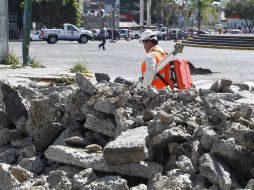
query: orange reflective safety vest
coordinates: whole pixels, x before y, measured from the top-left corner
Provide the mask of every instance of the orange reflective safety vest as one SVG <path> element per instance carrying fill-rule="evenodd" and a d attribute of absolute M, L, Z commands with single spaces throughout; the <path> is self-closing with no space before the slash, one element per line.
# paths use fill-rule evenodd
<path fill-rule="evenodd" d="M 160 63 L 161 60 L 165 58 L 168 54 L 167 52 L 166 52 L 161 48 L 157 46 L 154 46 L 150 51 L 150 53 L 154 56 L 156 60 L 156 64 Z M 163 88 L 169 84 L 165 84 L 157 75 L 155 75 L 151 85 L 155 87 L 159 90 Z M 169 83 L 170 81 L 170 66 L 168 63 L 159 73 L 164 79 L 166 81 Z M 145 71 L 146 73 L 146 64 L 145 60 L 142 64 L 141 70 L 142 76 L 143 78 Z"/>

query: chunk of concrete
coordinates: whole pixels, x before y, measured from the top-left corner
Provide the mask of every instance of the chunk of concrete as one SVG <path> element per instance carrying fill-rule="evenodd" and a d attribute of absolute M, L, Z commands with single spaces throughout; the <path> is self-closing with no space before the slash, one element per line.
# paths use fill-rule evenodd
<path fill-rule="evenodd" d="M 108 114 L 114 115 L 116 110 L 115 101 L 117 101 L 113 98 L 111 98 L 109 99 L 103 100 L 96 103 L 94 107 L 95 110 Z"/>
<path fill-rule="evenodd" d="M 82 92 L 84 92 L 89 95 L 95 95 L 97 91 L 97 90 L 94 86 L 85 76 L 80 73 L 76 73 L 76 79 L 77 83 L 80 88 Z"/>
<path fill-rule="evenodd" d="M 223 166 L 219 161 L 209 154 L 207 153 L 208 154 L 204 154 L 200 159 L 200 174 L 208 178 L 208 179 L 212 184 L 217 185 L 219 186 L 221 190 L 230 190 L 230 189 L 232 182 L 230 177 L 230 173 L 227 172 Z"/>
<path fill-rule="evenodd" d="M 104 158 L 107 162 L 108 163 L 114 165 L 126 163 L 140 162 L 141 161 L 147 159 L 148 155 L 148 151 L 146 146 L 146 142 L 148 138 L 148 131 L 147 127 L 137 127 L 139 128 L 130 129 L 126 131 L 121 133 L 115 140 L 109 143 L 104 147 L 103 154 Z"/>
<path fill-rule="evenodd" d="M 73 190 L 78 190 L 83 186 L 84 186 L 96 180 L 97 179 L 98 179 L 95 173 L 93 172 L 92 168 L 86 168 L 88 169 L 83 170 L 78 173 L 74 175 L 71 181 L 72 182 L 72 186 Z"/>
<path fill-rule="evenodd" d="M 84 127 L 91 130 L 96 132 L 110 137 L 114 137 L 115 132 L 116 128 L 116 125 L 113 119 L 108 118 L 104 119 L 102 119 L 93 115 L 88 114 L 87 117 L 87 119 L 84 125 Z"/>
<path fill-rule="evenodd" d="M 113 172 L 124 175 L 138 177 L 147 178 L 151 178 L 154 174 L 158 173 L 162 173 L 162 166 L 159 164 L 151 162 L 145 162 L 143 161 L 138 163 L 124 164 L 112 166 L 113 165 L 108 165 L 105 161 L 102 153 L 93 153 L 89 154 L 83 149 L 77 149 L 64 146 L 60 146 L 56 145 L 57 146 L 51 146 L 46 150 L 45 155 L 49 160 L 72 165 L 77 166 L 83 168 L 92 168 L 92 169 L 104 172 Z"/>
<path fill-rule="evenodd" d="M 82 190 L 99 190 L 103 189 L 118 190 L 129 190 L 129 188 L 127 184 L 127 181 L 121 177 L 117 176 L 106 176 L 102 178 L 100 178 L 94 181 L 88 185 L 85 185 L 85 186 L 80 189 Z"/>
<path fill-rule="evenodd" d="M 18 190 L 20 186 L 20 182 L 16 179 L 17 178 L 13 176 L 10 171 L 10 165 L 2 163 L 0 163 L 0 189 L 3 190 L 8 190 L 13 189 Z"/>
<path fill-rule="evenodd" d="M 166 143 L 176 142 L 180 142 L 178 143 L 185 141 L 190 135 L 185 132 L 184 133 L 183 127 L 179 126 L 181 127 L 176 126 L 178 127 L 173 127 L 169 129 L 167 129 L 163 131 L 159 134 L 155 136 L 150 140 L 149 145 L 152 146 L 157 146 L 162 145 Z"/>

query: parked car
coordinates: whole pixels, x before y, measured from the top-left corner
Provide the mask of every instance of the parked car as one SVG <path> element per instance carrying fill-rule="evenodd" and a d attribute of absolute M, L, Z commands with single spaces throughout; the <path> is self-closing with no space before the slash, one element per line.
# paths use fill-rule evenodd
<path fill-rule="evenodd" d="M 132 30 L 124 29 L 120 29 L 118 30 L 120 34 L 120 38 L 129 39 L 127 38 L 134 39 L 135 38 L 135 34 L 134 33 Z"/>
<path fill-rule="evenodd" d="M 157 36 L 158 40 L 165 40 L 167 36 L 167 28 L 165 27 L 163 27 L 159 30 L 155 31 L 155 32 Z"/>
<path fill-rule="evenodd" d="M 183 40 L 187 38 L 187 33 L 182 30 L 178 29 L 169 29 L 168 34 L 169 39 L 179 40 L 179 39 Z M 175 33 L 179 32 L 178 33 L 178 34 Z"/>
<path fill-rule="evenodd" d="M 117 29 L 114 29 L 113 32 L 113 39 L 115 40 L 119 40 L 120 38 L 120 34 Z M 112 39 L 112 29 L 107 29 L 108 35 L 107 39 Z"/>
<path fill-rule="evenodd" d="M 30 34 L 30 41 L 40 41 L 43 39 L 40 39 L 40 31 L 36 31 L 31 33 Z"/>
<path fill-rule="evenodd" d="M 141 38 L 142 30 L 132 30 L 132 31 L 134 34 L 134 38 L 137 39 Z"/>
<path fill-rule="evenodd" d="M 241 30 L 237 29 L 227 29 L 227 31 L 226 29 L 224 33 L 227 34 L 242 34 L 243 32 Z"/>

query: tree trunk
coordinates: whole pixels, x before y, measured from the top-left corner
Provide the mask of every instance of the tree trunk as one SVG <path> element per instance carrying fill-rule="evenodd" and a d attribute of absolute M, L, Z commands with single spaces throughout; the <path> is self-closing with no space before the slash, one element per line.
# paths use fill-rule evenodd
<path fill-rule="evenodd" d="M 201 9 L 199 9 L 198 14 L 198 30 L 200 30 L 201 26 L 201 19 L 202 21 L 201 14 Z"/>

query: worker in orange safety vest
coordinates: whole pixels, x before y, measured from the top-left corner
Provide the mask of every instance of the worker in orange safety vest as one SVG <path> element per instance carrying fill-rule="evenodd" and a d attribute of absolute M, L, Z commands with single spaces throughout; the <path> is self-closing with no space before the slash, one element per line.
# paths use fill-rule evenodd
<path fill-rule="evenodd" d="M 147 54 L 141 68 L 142 78 L 142 84 L 144 88 L 147 88 L 151 86 L 155 87 L 159 90 L 169 85 L 170 75 L 170 66 L 168 63 L 157 75 L 155 72 L 156 65 L 163 59 L 168 55 L 168 53 L 160 47 L 158 45 L 158 40 L 156 34 L 151 30 L 145 30 L 141 35 L 141 41 Z"/>

